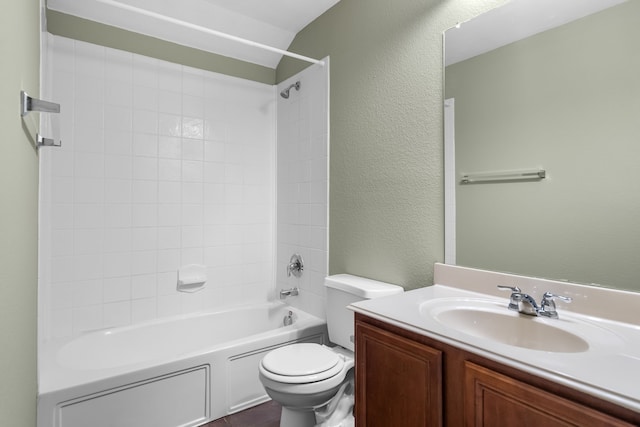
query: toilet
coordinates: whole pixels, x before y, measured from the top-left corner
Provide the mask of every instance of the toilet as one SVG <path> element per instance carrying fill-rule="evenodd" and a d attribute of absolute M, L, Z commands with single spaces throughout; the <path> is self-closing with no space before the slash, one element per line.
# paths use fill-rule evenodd
<path fill-rule="evenodd" d="M 332 347 L 313 343 L 298 343 L 281 347 L 271 351 L 264 356 L 259 367 L 259 378 L 269 396 L 282 405 L 280 427 L 306 427 L 319 426 L 324 427 L 353 426 L 352 410 L 354 397 L 354 313 L 346 308 L 349 304 L 359 301 L 391 295 L 403 292 L 403 288 L 399 286 L 346 274 L 325 277 L 326 297 L 326 311 L 328 334 Z"/>

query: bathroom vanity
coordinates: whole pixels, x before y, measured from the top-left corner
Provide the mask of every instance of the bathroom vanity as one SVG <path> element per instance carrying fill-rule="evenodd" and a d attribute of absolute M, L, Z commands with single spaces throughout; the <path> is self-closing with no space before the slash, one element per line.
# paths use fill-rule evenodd
<path fill-rule="evenodd" d="M 437 285 L 382 299 L 354 304 L 356 343 L 356 426 L 378 426 L 634 426 L 640 425 L 640 327 L 623 319 L 609 319 L 568 311 L 569 305 L 558 304 L 559 319 L 527 316 L 508 309 L 509 296 L 493 290 L 495 283 L 516 285 L 540 295 L 547 291 L 574 297 L 573 308 L 591 309 L 592 300 L 605 301 L 597 293 L 610 291 L 570 284 L 443 265 L 436 265 L 436 275 L 453 285 Z M 626 296 L 618 294 L 609 298 Z"/>

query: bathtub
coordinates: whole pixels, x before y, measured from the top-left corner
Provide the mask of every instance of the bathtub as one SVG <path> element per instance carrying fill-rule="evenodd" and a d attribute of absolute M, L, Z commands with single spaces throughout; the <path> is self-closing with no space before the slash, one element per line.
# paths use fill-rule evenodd
<path fill-rule="evenodd" d="M 326 343 L 326 325 L 323 320 L 279 302 L 261 304 L 229 310 L 178 317 L 131 326 L 90 332 L 75 338 L 46 344 L 40 349 L 39 366 L 38 427 L 159 427 L 196 426 L 269 400 L 258 378 L 258 364 L 265 353 L 275 348 L 295 342 Z M 283 321 L 290 309 L 293 313 L 294 323 L 285 327 Z"/>

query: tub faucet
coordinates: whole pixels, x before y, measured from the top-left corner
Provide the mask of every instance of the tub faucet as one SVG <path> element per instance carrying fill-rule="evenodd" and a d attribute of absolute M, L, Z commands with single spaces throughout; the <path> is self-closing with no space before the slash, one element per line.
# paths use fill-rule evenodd
<path fill-rule="evenodd" d="M 297 296 L 299 293 L 298 288 L 296 287 L 293 288 L 285 290 L 280 290 L 279 296 L 280 294 L 280 299 L 284 299 L 288 296 Z"/>
<path fill-rule="evenodd" d="M 497 285 L 499 289 L 512 291 L 508 308 L 511 310 L 517 311 L 520 313 L 533 316 L 542 316 L 557 319 L 558 315 L 555 304 L 554 299 L 560 299 L 565 302 L 570 303 L 573 298 L 553 294 L 546 291 L 539 306 L 533 297 L 523 292 L 516 286 L 513 287 L 509 286 Z"/>

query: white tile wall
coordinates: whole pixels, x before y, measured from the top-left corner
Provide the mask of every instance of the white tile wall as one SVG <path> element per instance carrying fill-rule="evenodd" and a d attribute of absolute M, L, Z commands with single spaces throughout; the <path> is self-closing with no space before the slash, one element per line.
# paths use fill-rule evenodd
<path fill-rule="evenodd" d="M 284 289 L 296 286 L 300 288 L 299 296 L 286 298 L 292 305 L 324 319 L 325 298 L 324 279 L 328 272 L 328 167 L 329 113 L 328 109 L 329 85 L 329 58 L 325 58 L 326 66 L 314 65 L 279 85 L 278 92 L 297 81 L 301 83 L 299 92 L 292 88 L 288 100 L 278 96 L 277 203 L 277 248 L 276 273 L 277 289 Z M 304 270 L 301 278 L 287 277 L 286 267 L 293 253 L 301 254 L 304 261 Z"/>
<path fill-rule="evenodd" d="M 43 184 L 41 194 L 41 284 L 43 339 L 72 336 L 93 329 L 131 324 L 159 317 L 266 299 L 273 291 L 273 267 L 276 106 L 273 87 L 64 38 L 53 36 L 50 45 L 50 77 L 52 98 L 61 104 L 60 125 L 62 148 L 41 150 Z M 176 292 L 177 268 L 190 263 L 204 263 L 208 269 L 207 288 L 192 295 Z"/>

